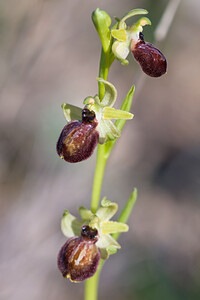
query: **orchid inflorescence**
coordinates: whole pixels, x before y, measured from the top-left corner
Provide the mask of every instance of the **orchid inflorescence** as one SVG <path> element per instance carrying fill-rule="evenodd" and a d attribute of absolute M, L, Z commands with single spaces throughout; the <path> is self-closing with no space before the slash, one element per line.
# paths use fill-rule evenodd
<path fill-rule="evenodd" d="M 113 107 L 117 98 L 117 91 L 113 84 L 107 81 L 107 69 L 109 69 L 115 58 L 125 65 L 129 64 L 127 57 L 130 51 L 136 60 L 140 65 L 144 73 L 152 77 L 159 77 L 166 73 L 167 63 L 163 54 L 155 47 L 144 40 L 144 36 L 142 32 L 145 25 L 151 25 L 151 21 L 147 17 L 142 17 L 130 26 L 126 26 L 126 20 L 134 16 L 147 14 L 147 10 L 141 9 L 130 10 L 121 20 L 116 18 L 116 22 L 111 29 L 111 18 L 106 12 L 96 8 L 92 15 L 92 19 L 99 36 L 102 43 L 102 54 L 99 75 L 97 79 L 99 86 L 99 93 L 93 97 L 89 96 L 83 101 L 84 107 L 80 108 L 66 103 L 62 104 L 63 112 L 67 122 L 62 131 L 57 143 L 57 152 L 60 157 L 66 161 L 72 163 L 80 162 L 89 158 L 98 144 L 107 146 L 107 153 L 110 153 L 112 147 L 116 140 L 120 137 L 122 129 L 126 121 L 132 119 L 133 115 L 130 111 L 134 90 L 134 86 L 132 87 L 122 103 L 121 109 L 116 109 Z M 115 203 L 103 198 L 101 205 L 96 211 L 91 211 L 83 207 L 79 208 L 80 219 L 76 218 L 67 211 L 64 212 L 61 223 L 61 229 L 63 233 L 68 239 L 61 249 L 58 256 L 58 266 L 63 276 L 74 282 L 82 281 L 94 275 L 97 269 L 100 259 L 106 260 L 111 254 L 113 254 L 121 247 L 112 235 L 114 234 L 128 231 L 128 225 L 121 222 L 110 221 L 119 206 Z M 116 120 L 114 124 L 112 120 Z"/>

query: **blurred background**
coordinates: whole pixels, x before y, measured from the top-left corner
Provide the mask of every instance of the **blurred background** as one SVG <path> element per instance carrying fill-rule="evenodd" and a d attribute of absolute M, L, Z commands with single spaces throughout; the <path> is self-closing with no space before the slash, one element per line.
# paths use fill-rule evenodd
<path fill-rule="evenodd" d="M 64 280 L 57 268 L 57 253 L 66 240 L 60 230 L 60 222 L 63 211 L 67 209 L 77 216 L 77 209 L 81 204 L 89 208 L 95 160 L 95 154 L 88 160 L 79 164 L 68 164 L 59 158 L 55 149 L 56 142 L 65 122 L 60 106 L 64 101 L 80 107 L 85 96 L 94 96 L 97 92 L 97 84 L 98 66 L 100 54 L 100 42 L 91 20 L 91 13 L 97 7 L 106 10 L 112 17 L 116 16 L 121 17 L 130 9 L 141 7 L 148 10 L 153 26 L 144 28 L 144 36 L 147 41 L 153 41 L 155 29 L 169 1 L 165 0 L 83 0 L 31 0 L 8 0 L 0 2 L 0 205 L 0 300 L 28 300 L 83 299 L 83 284 L 73 284 L 68 280 Z M 123 248 L 104 265 L 100 280 L 100 299 L 169 300 L 193 300 L 200 299 L 200 86 L 199 82 L 200 50 L 199 32 L 200 28 L 200 0 L 182 0 L 166 37 L 160 46 L 168 61 L 168 74 L 157 80 L 142 74 L 139 67 L 130 55 L 130 65 L 125 67 L 115 60 L 108 79 L 115 85 L 118 91 L 118 108 L 132 84 L 136 83 L 136 92 L 132 111 L 135 116 L 132 122 L 127 122 L 122 136 L 117 143 L 109 160 L 103 185 L 102 197 L 106 195 L 108 199 L 119 203 L 120 211 L 135 186 L 139 189 L 139 196 L 129 221 L 130 231 L 119 238 Z"/>

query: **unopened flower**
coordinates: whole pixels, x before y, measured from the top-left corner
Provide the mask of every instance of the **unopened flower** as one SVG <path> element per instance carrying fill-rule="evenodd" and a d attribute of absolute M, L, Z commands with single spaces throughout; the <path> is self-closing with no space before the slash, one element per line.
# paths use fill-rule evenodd
<path fill-rule="evenodd" d="M 142 32 L 145 25 L 151 25 L 151 21 L 145 17 L 140 18 L 137 22 L 128 27 L 125 22 L 129 18 L 141 14 L 147 14 L 148 12 L 142 9 L 136 9 L 131 11 L 120 20 L 118 25 L 118 29 L 113 29 L 111 32 L 112 36 L 116 39 L 112 46 L 112 50 L 116 57 L 118 59 L 124 64 L 128 64 L 128 60 L 126 59 L 130 51 L 132 51 L 133 55 L 136 60 L 140 65 L 143 71 L 148 75 L 152 77 L 159 77 L 166 73 L 167 68 L 167 64 L 165 56 L 159 51 L 156 47 L 149 43 L 144 41 Z"/>
<path fill-rule="evenodd" d="M 63 233 L 68 239 L 61 249 L 58 256 L 58 266 L 63 276 L 75 282 L 81 281 L 93 276 L 97 269 L 100 257 L 103 259 L 107 259 L 109 255 L 116 253 L 117 249 L 121 248 L 117 241 L 110 235 L 119 232 L 128 232 L 128 225 L 110 220 L 116 212 L 118 208 L 117 204 L 104 198 L 101 203 L 100 207 L 94 215 L 90 210 L 83 207 L 79 208 L 81 219 L 78 219 L 72 215 L 67 211 L 64 212 L 61 222 L 61 229 Z"/>

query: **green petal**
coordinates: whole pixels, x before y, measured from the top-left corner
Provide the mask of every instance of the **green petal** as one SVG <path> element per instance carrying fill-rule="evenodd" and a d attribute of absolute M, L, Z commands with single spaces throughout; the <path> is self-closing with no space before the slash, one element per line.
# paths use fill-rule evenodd
<path fill-rule="evenodd" d="M 121 19 L 121 20 L 119 24 L 119 29 L 122 28 L 124 28 L 124 23 L 127 19 L 132 17 L 136 15 L 144 14 L 148 14 L 148 11 L 144 9 L 135 9 L 130 11 Z"/>
<path fill-rule="evenodd" d="M 96 214 L 99 218 L 101 223 L 102 222 L 107 221 L 111 219 L 117 211 L 118 210 L 118 206 L 117 203 L 112 202 L 108 200 L 104 197 L 102 201 L 101 202 L 101 207 L 97 210 Z"/>
<path fill-rule="evenodd" d="M 104 119 L 121 119 L 125 120 L 134 118 L 133 117 L 133 114 L 122 110 L 118 110 L 113 108 L 107 107 L 106 106 L 103 110 L 103 114 L 102 114 Z"/>
<path fill-rule="evenodd" d="M 146 25 L 151 25 L 151 21 L 146 17 L 143 17 L 141 18 L 134 24 L 130 27 L 130 29 L 133 25 L 133 27 L 137 27 L 142 26 L 142 27 Z"/>
<path fill-rule="evenodd" d="M 83 222 L 82 222 L 72 215 L 70 214 L 68 210 L 66 210 L 63 215 L 61 222 L 61 230 L 64 235 L 69 238 L 70 237 L 76 236 L 80 236 L 80 232 Z"/>
<path fill-rule="evenodd" d="M 111 234 L 119 232 L 126 232 L 130 229 L 129 228 L 127 224 L 111 221 L 107 221 L 105 222 L 101 222 L 101 226 L 102 234 Z"/>
<path fill-rule="evenodd" d="M 126 40 L 127 42 L 127 34 L 125 29 L 121 28 L 122 29 L 113 29 L 111 32 L 112 36 L 119 41 L 125 42 Z"/>
<path fill-rule="evenodd" d="M 138 41 L 139 37 L 139 32 L 142 32 L 143 30 L 143 26 L 147 25 L 151 25 L 151 21 L 147 18 L 145 17 L 140 18 L 136 23 L 135 22 L 132 26 L 131 25 L 127 31 L 129 32 L 130 39 L 133 39 L 135 43 Z"/>
<path fill-rule="evenodd" d="M 108 106 L 112 107 L 114 104 L 116 100 L 117 96 L 117 91 L 115 87 L 109 82 L 101 78 L 97 78 L 97 81 L 100 82 L 104 83 L 105 87 L 105 93 L 103 98 L 101 102 L 101 106 Z"/>
<path fill-rule="evenodd" d="M 83 102 L 84 105 L 93 105 L 95 102 L 94 98 L 90 96 L 89 96 L 85 98 Z"/>
<path fill-rule="evenodd" d="M 90 220 L 93 215 L 93 213 L 89 210 L 82 206 L 79 208 L 79 213 L 82 219 L 85 220 Z"/>
<path fill-rule="evenodd" d="M 81 120 L 82 118 L 82 109 L 76 106 L 64 103 L 60 106 L 62 107 L 65 118 L 67 121 L 68 122 L 72 121 L 73 120 Z"/>

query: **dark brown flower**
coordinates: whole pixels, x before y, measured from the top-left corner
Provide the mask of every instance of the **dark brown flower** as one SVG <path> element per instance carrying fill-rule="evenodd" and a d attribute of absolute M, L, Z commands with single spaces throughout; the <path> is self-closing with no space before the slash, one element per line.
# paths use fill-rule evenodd
<path fill-rule="evenodd" d="M 94 112 L 87 109 L 82 109 L 82 121 L 75 120 L 68 123 L 63 129 L 58 140 L 57 145 L 57 152 L 59 156 L 68 162 L 74 163 L 82 161 L 90 157 L 94 150 L 97 145 L 99 137 L 99 134 L 96 128 L 98 124 Z"/>
<path fill-rule="evenodd" d="M 156 47 L 149 43 L 144 41 L 142 33 L 140 33 L 140 40 L 135 44 L 133 41 L 131 44 L 131 50 L 135 59 L 140 65 L 143 71 L 148 75 L 152 77 L 159 77 L 166 73 L 167 67 L 167 62 L 165 56 Z"/>
<path fill-rule="evenodd" d="M 77 282 L 82 281 L 94 275 L 97 269 L 100 259 L 100 252 L 98 248 L 95 244 L 98 239 L 98 234 L 97 230 L 90 227 L 86 225 L 82 227 L 81 232 L 81 237 L 74 237 L 70 239 L 64 244 L 59 253 L 58 258 L 58 266 L 63 276 L 68 278 L 72 281 Z"/>

